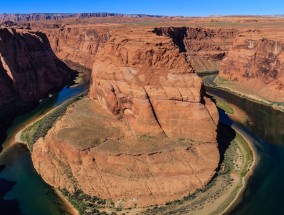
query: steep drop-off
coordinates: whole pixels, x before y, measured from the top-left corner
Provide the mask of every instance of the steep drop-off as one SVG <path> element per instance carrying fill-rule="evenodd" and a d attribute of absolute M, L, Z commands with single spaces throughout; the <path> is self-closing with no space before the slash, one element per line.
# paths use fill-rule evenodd
<path fill-rule="evenodd" d="M 234 40 L 238 33 L 238 30 L 232 29 L 214 29 L 204 28 L 196 27 L 198 28 L 182 27 L 165 27 L 163 28 L 155 28 L 154 31 L 157 35 L 163 35 L 172 38 L 174 43 L 178 46 L 181 52 L 185 52 L 187 54 L 187 58 L 189 62 L 195 71 L 212 71 L 219 70 L 220 66 L 220 63 L 228 53 L 232 46 Z"/>
<path fill-rule="evenodd" d="M 284 95 L 283 55 L 283 33 L 280 29 L 274 34 L 270 33 L 276 29 L 251 30 L 243 29 L 232 29 L 220 28 L 222 29 L 206 28 L 167 27 L 163 28 L 157 28 L 153 31 L 158 35 L 162 35 L 170 37 L 179 48 L 180 52 L 185 53 L 189 62 L 195 71 L 199 72 L 204 71 L 220 71 L 220 77 L 232 81 L 227 83 L 221 79 L 218 83 L 225 86 L 230 89 L 238 91 L 245 95 L 249 95 L 253 97 L 257 97 L 263 100 L 282 102 L 284 101 Z"/>
<path fill-rule="evenodd" d="M 220 64 L 231 48 L 234 40 L 238 32 L 237 30 L 229 29 L 211 29 L 201 28 L 179 27 L 165 27 L 161 28 L 156 28 L 152 31 L 160 36 L 166 36 L 171 38 L 176 46 L 179 48 L 180 52 L 185 52 L 187 55 L 187 59 L 195 71 L 208 71 L 219 70 Z M 61 60 L 69 60 L 75 63 L 78 63 L 88 68 L 92 68 L 95 58 L 97 52 L 111 36 L 113 26 L 75 25 L 68 25 L 58 28 L 46 30 L 45 31 L 50 41 L 52 49 Z"/>
<path fill-rule="evenodd" d="M 223 61 L 221 67 L 220 76 L 226 79 L 230 80 L 239 85 L 239 87 L 235 87 L 245 94 L 254 94 L 263 97 L 267 100 L 273 101 L 284 102 L 284 57 L 283 32 L 279 31 L 273 35 L 268 31 L 260 30 L 249 30 L 239 35 L 236 39 L 233 46 L 228 55 Z"/>
<path fill-rule="evenodd" d="M 13 115 L 17 112 L 29 107 L 39 100 L 45 97 L 50 93 L 54 92 L 64 86 L 67 81 L 71 81 L 75 74 L 63 63 L 53 53 L 47 38 L 45 34 L 38 32 L 31 32 L 5 28 L 0 30 L 0 110 L 1 108 L 0 120 L 2 125 L 7 121 L 11 120 Z"/>
<path fill-rule="evenodd" d="M 95 58 L 97 52 L 107 40 L 110 37 L 108 28 L 99 27 L 93 28 L 95 27 L 82 26 L 84 27 L 76 26 L 67 26 L 69 25 L 56 29 L 44 30 L 50 42 L 52 48 L 55 53 L 60 59 L 64 61 L 68 60 L 81 65 L 87 68 L 91 69 L 94 62 Z"/>
<path fill-rule="evenodd" d="M 90 99 L 84 99 L 76 103 L 68 109 L 67 113 L 48 133 L 46 137 L 37 141 L 33 149 L 33 161 L 36 169 L 48 183 L 61 189 L 65 188 L 70 192 L 79 189 L 90 195 L 113 201 L 117 207 L 130 207 L 162 204 L 175 199 L 179 199 L 206 185 L 214 174 L 219 162 L 219 154 L 216 141 L 218 118 L 217 108 L 204 94 L 202 81 L 193 71 L 184 54 L 180 52 L 171 39 L 167 37 L 160 37 L 152 33 L 151 29 L 130 29 L 113 33 L 111 37 L 97 54 L 93 68 L 92 79 L 90 90 Z"/>

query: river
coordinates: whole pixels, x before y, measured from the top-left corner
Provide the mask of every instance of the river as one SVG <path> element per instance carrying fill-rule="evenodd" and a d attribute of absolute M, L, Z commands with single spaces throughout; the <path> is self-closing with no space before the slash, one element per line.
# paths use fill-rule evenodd
<path fill-rule="evenodd" d="M 284 143 L 284 113 L 283 113 L 265 105 L 242 98 L 223 90 L 207 87 L 207 92 L 217 97 L 221 98 L 228 103 L 238 108 L 246 114 L 248 118 L 244 120 L 239 120 L 234 119 L 234 126 L 251 136 L 255 140 L 254 143 L 255 147 L 259 156 L 259 162 L 253 174 L 249 180 L 243 196 L 240 202 L 229 214 L 236 215 L 280 215 L 284 214 Z"/>
<path fill-rule="evenodd" d="M 66 87 L 57 94 L 49 98 L 42 100 L 36 108 L 30 112 L 15 119 L 13 123 L 7 132 L 7 138 L 2 144 L 3 150 L 0 155 L 0 214 L 7 215 L 19 214 L 34 215 L 58 215 L 63 213 L 62 208 L 58 203 L 58 198 L 56 198 L 54 191 L 42 180 L 33 167 L 30 153 L 26 146 L 22 144 L 12 144 L 16 133 L 22 129 L 23 127 L 53 108 L 59 105 L 65 101 L 77 95 L 86 90 L 86 86 L 77 86 L 73 87 Z"/>

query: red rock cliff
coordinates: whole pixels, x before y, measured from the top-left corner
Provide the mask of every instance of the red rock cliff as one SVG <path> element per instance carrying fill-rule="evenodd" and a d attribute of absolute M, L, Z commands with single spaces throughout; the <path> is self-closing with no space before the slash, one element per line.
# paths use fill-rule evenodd
<path fill-rule="evenodd" d="M 241 34 L 235 39 L 233 47 L 222 63 L 220 72 L 220 76 L 235 82 L 241 86 L 245 87 L 248 94 L 255 93 L 266 98 L 268 100 L 284 102 L 284 53 L 283 32 L 279 32 L 271 36 L 270 32 L 257 30 L 250 30 Z"/>
<path fill-rule="evenodd" d="M 60 59 L 65 61 L 68 60 L 81 65 L 87 68 L 91 69 L 94 62 L 95 58 L 97 52 L 107 40 L 109 38 L 110 34 L 107 28 L 100 27 L 76 26 L 69 26 L 67 25 L 57 29 L 44 30 L 50 42 L 52 48 L 55 53 Z"/>
<path fill-rule="evenodd" d="M 181 52 L 186 52 L 188 60 L 192 66 L 194 70 L 199 71 L 208 71 L 219 70 L 220 63 L 228 53 L 232 46 L 234 40 L 238 33 L 238 31 L 234 29 L 213 29 L 205 28 L 197 27 L 199 28 L 181 27 L 167 27 L 163 28 L 157 28 L 153 31 L 158 35 L 164 35 L 172 38 L 174 43 L 178 46 Z"/>
<path fill-rule="evenodd" d="M 52 51 L 47 38 L 43 33 L 23 31 L 5 28 L 0 30 L 0 107 L 2 110 L 2 115 L 4 118 L 6 114 L 10 112 L 16 111 L 17 107 L 21 107 L 35 102 L 62 87 L 68 81 L 70 81 L 74 73 L 63 63 L 56 57 Z"/>
<path fill-rule="evenodd" d="M 201 102 L 204 96 L 201 79 L 194 73 L 192 68 L 187 61 L 184 53 L 180 53 L 178 49 L 169 37 L 159 37 L 152 33 L 136 32 L 128 32 L 128 34 L 114 34 L 98 55 L 93 68 L 92 83 L 90 93 L 92 97 L 97 99 L 102 105 L 106 107 L 114 114 L 119 114 L 128 120 L 136 134 L 161 135 L 165 135 L 172 138 L 191 138 L 195 140 L 206 141 L 215 141 L 215 129 L 207 109 Z M 203 135 L 204 129 L 208 129 L 207 135 Z M 201 118 L 209 116 L 208 120 L 201 120 Z"/>

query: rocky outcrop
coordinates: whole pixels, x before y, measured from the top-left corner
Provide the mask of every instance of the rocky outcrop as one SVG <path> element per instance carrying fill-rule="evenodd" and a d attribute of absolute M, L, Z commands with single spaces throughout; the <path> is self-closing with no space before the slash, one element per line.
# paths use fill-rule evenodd
<path fill-rule="evenodd" d="M 67 26 L 69 25 L 54 29 L 44 30 L 50 42 L 52 48 L 55 53 L 61 60 L 66 61 L 71 61 L 75 63 L 79 64 L 87 68 L 91 69 L 94 62 L 95 58 L 97 52 L 108 39 L 110 36 L 109 29 L 101 27 L 75 26 Z"/>
<path fill-rule="evenodd" d="M 234 29 L 215 29 L 193 28 L 189 28 L 187 32 L 184 43 L 188 54 L 188 58 L 193 67 L 197 71 L 210 71 L 219 70 L 221 61 L 222 61 L 232 47 L 233 42 L 238 33 L 238 31 Z"/>
<path fill-rule="evenodd" d="M 220 72 L 220 76 L 236 83 L 240 85 L 240 88 L 246 89 L 248 94 L 252 93 L 257 94 L 269 100 L 273 101 L 284 102 L 284 76 L 283 72 L 284 68 L 283 64 L 284 62 L 284 45 L 281 32 L 277 33 L 280 35 L 272 35 L 268 32 L 257 30 L 250 30 L 243 33 L 238 36 L 235 41 L 233 47 L 226 58 L 222 63 Z"/>
<path fill-rule="evenodd" d="M 70 107 L 66 115 L 52 128 L 44 139 L 39 139 L 33 148 L 32 158 L 34 166 L 46 182 L 56 187 L 73 192 L 78 189 L 89 195 L 113 201 L 116 207 L 131 207 L 161 204 L 183 197 L 206 185 L 213 175 L 219 159 L 216 142 L 199 142 L 188 139 L 171 139 L 145 135 L 141 136 L 134 136 L 131 128 L 101 107 L 95 100 L 83 99 Z"/>
<path fill-rule="evenodd" d="M 45 97 L 50 93 L 54 92 L 62 87 L 67 81 L 71 81 L 74 76 L 74 72 L 72 71 L 53 54 L 47 38 L 43 33 L 37 32 L 30 32 L 3 28 L 5 29 L 0 29 L 0 95 L 1 123 L 5 119 L 9 120 L 16 111 L 32 104 Z"/>
<path fill-rule="evenodd" d="M 187 60 L 185 54 L 180 51 L 171 38 L 154 34 L 151 29 L 147 30 L 138 28 L 116 31 L 97 54 L 93 68 L 92 79 L 90 90 L 90 99 L 84 99 L 76 103 L 68 109 L 67 114 L 52 128 L 44 139 L 40 139 L 33 147 L 33 161 L 36 169 L 48 183 L 61 189 L 65 188 L 71 192 L 78 189 L 90 195 L 113 201 L 116 206 L 129 207 L 163 204 L 174 199 L 179 199 L 206 185 L 215 173 L 219 160 L 219 154 L 216 141 L 218 118 L 217 110 L 211 100 L 205 97 L 202 81 L 194 72 Z"/>
<path fill-rule="evenodd" d="M 205 136 L 197 130 L 201 127 L 211 129 L 210 120 L 198 120 L 199 117 L 204 117 L 209 116 L 205 106 L 201 103 L 204 93 L 202 90 L 202 81 L 193 71 L 192 67 L 188 64 L 185 54 L 179 52 L 169 37 L 157 37 L 150 33 L 139 36 L 136 36 L 143 33 L 137 32 L 132 35 L 113 35 L 98 55 L 93 68 L 92 83 L 90 95 L 97 100 L 114 114 L 127 118 L 135 134 L 160 135 L 165 135 L 171 138 L 191 138 L 197 140 L 204 138 L 209 138 L 205 141 L 214 141 L 215 137 L 214 132 Z M 202 115 L 194 114 L 197 108 L 201 111 L 197 111 Z M 198 126 L 198 123 L 206 123 L 203 125 Z M 183 117 L 182 121 L 176 120 Z M 195 123 L 193 119 L 197 119 Z"/>

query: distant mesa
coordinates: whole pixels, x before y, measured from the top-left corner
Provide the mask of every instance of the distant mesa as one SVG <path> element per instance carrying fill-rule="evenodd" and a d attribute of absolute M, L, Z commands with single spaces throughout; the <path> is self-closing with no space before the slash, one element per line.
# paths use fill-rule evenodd
<path fill-rule="evenodd" d="M 42 13 L 22 14 L 0 14 L 0 21 L 9 21 L 20 22 L 25 21 L 27 22 L 31 21 L 48 20 L 59 20 L 67 18 L 81 18 L 102 17 L 130 17 L 134 18 L 151 17 L 160 18 L 164 16 L 155 15 L 137 14 L 129 14 L 111 13 L 99 12 L 97 13 Z"/>

